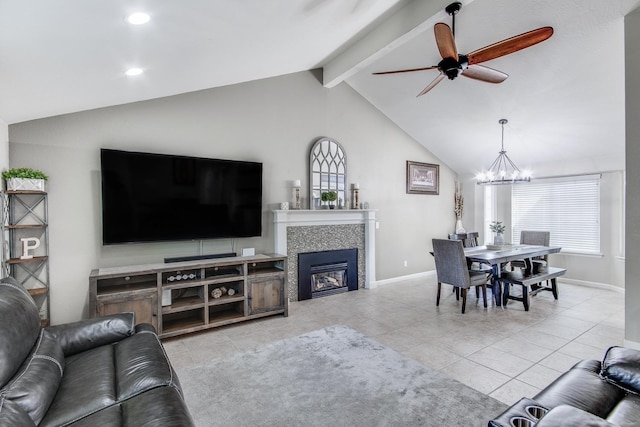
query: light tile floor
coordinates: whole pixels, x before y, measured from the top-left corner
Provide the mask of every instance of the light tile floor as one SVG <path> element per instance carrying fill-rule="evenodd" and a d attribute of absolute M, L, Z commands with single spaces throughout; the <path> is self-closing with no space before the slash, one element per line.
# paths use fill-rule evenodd
<path fill-rule="evenodd" d="M 531 397 L 578 361 L 585 358 L 601 359 L 606 349 L 612 345 L 621 345 L 624 337 L 624 294 L 620 292 L 559 283 L 559 300 L 555 301 L 550 292 L 544 292 L 532 298 L 530 312 L 525 312 L 521 303 L 512 300 L 506 309 L 490 305 L 486 310 L 472 291 L 468 297 L 466 313 L 460 314 L 460 304 L 447 286 L 443 286 L 443 297 L 439 307 L 435 306 L 436 288 L 435 276 L 387 284 L 372 290 L 361 290 L 317 299 L 290 303 L 288 317 L 278 315 L 163 341 L 165 348 L 178 374 L 183 369 L 277 340 L 298 335 L 335 324 L 344 324 L 418 361 L 507 404 L 512 404 L 524 396 Z"/>

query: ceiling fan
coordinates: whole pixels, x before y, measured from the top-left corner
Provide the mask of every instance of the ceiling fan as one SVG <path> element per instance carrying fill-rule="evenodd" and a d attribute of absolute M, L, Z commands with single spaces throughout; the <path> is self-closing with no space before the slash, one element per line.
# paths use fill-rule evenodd
<path fill-rule="evenodd" d="M 491 83 L 500 83 L 507 79 L 508 75 L 502 72 L 479 64 L 499 57 L 504 56 L 537 44 L 551 37 L 553 33 L 553 28 L 548 26 L 539 28 L 495 43 L 476 50 L 466 55 L 458 54 L 454 38 L 455 32 L 455 16 L 459 11 L 462 5 L 459 1 L 446 6 L 445 11 L 452 16 L 452 24 L 453 30 L 445 23 L 435 23 L 434 30 L 436 43 L 442 59 L 437 65 L 428 67 L 379 72 L 372 73 L 376 75 L 395 74 L 438 69 L 440 73 L 430 84 L 417 95 L 418 97 L 424 95 L 432 89 L 446 77 L 452 80 L 460 75 L 473 79 Z"/>

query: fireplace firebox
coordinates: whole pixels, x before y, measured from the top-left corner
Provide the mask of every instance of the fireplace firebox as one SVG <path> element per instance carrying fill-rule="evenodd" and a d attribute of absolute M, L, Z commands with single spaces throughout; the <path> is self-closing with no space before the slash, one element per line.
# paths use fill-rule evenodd
<path fill-rule="evenodd" d="M 298 254 L 298 299 L 302 300 L 326 296 L 358 289 L 357 248 L 303 253 Z"/>

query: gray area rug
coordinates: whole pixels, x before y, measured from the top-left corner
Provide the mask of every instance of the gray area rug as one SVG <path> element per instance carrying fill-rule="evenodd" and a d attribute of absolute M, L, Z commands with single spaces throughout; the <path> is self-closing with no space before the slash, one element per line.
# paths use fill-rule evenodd
<path fill-rule="evenodd" d="M 506 409 L 506 405 L 419 363 L 343 325 L 336 325 L 292 338 L 279 341 L 223 359 L 216 359 L 207 364 L 190 368 L 180 374 L 180 378 L 190 410 L 198 426 L 335 426 L 486 426 L 488 421 Z"/>

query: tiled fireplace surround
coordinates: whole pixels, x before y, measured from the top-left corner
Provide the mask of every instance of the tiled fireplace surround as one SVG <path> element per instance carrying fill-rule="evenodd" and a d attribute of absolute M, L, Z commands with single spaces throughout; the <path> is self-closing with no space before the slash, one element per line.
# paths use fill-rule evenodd
<path fill-rule="evenodd" d="M 376 283 L 375 268 L 375 210 L 275 210 L 274 217 L 275 239 L 274 237 L 275 253 L 286 254 L 288 259 L 288 274 L 289 296 L 290 301 L 298 301 L 298 253 L 358 248 L 358 288 L 374 288 Z"/>

